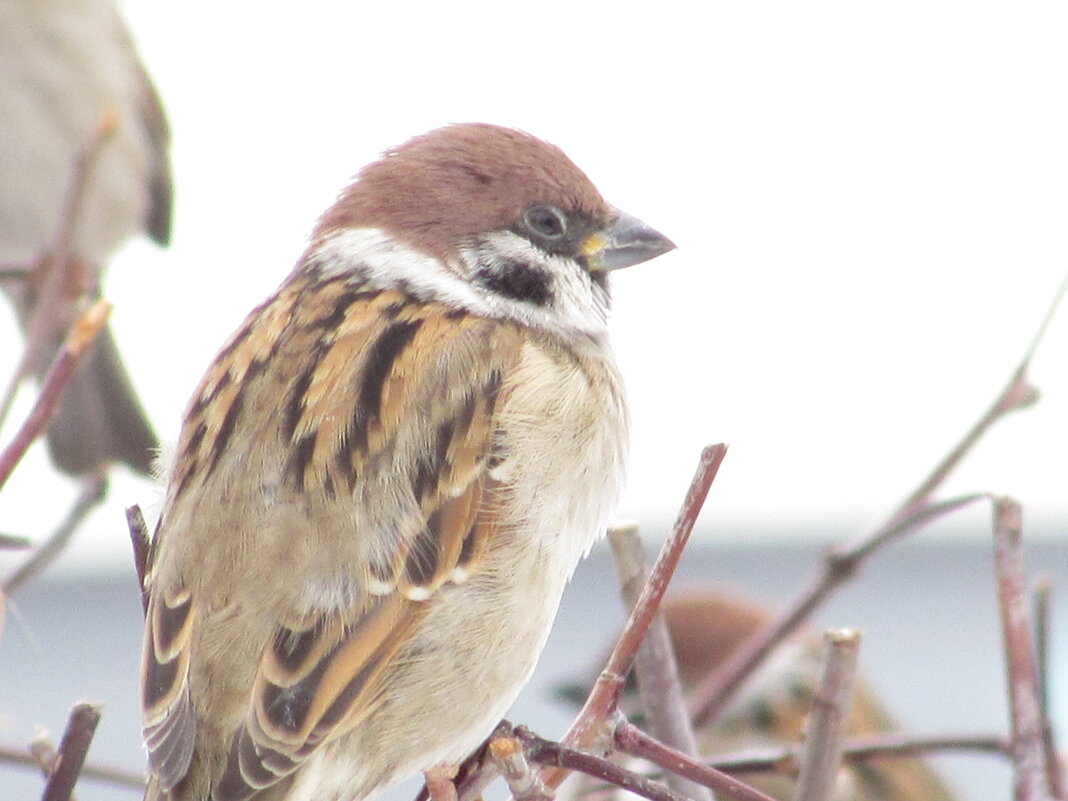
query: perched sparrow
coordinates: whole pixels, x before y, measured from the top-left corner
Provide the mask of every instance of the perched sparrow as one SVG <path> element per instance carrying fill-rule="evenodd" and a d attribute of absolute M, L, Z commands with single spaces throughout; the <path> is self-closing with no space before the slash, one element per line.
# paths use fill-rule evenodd
<path fill-rule="evenodd" d="M 808 632 L 780 646 L 720 718 L 696 732 L 702 754 L 709 757 L 730 752 L 795 745 L 802 740 L 805 720 L 811 710 L 820 676 L 822 638 Z M 774 621 L 775 611 L 720 587 L 703 587 L 667 595 L 662 608 L 674 645 L 680 680 L 684 689 L 690 692 L 721 665 L 751 636 Z M 840 771 L 832 801 L 952 801 L 956 797 L 926 761 L 916 757 L 846 764 Z M 846 725 L 850 736 L 895 731 L 894 720 L 866 681 L 857 680 Z M 786 800 L 796 798 L 796 776 L 779 773 L 745 775 L 738 777 L 774 798 Z M 622 793 L 600 791 L 604 784 L 581 776 L 569 784 L 568 798 L 590 800 L 588 790 L 597 789 L 595 801 L 604 801 L 604 796 L 623 797 Z M 562 688 L 568 697 L 576 700 L 573 687 Z"/>
<path fill-rule="evenodd" d="M 674 247 L 664 236 L 608 205 L 583 173 L 558 148 L 518 131 L 471 123 L 452 126 L 412 139 L 365 168 L 319 221 L 295 270 L 226 343 L 190 401 L 171 471 L 149 570 L 150 601 L 143 657 L 143 720 L 152 777 L 148 797 L 200 801 L 362 799 L 414 771 L 461 760 L 487 736 L 528 679 L 545 641 L 567 579 L 602 531 L 617 501 L 628 446 L 624 391 L 607 341 L 608 271 L 648 260 Z"/>
<path fill-rule="evenodd" d="M 24 330 L 41 330 L 41 348 L 31 357 L 30 371 L 43 375 L 78 311 L 79 302 L 100 295 L 100 271 L 112 251 L 141 229 L 162 245 L 169 237 L 171 201 L 167 129 L 161 107 L 113 4 L 108 0 L 0 0 L 0 191 L 0 283 L 12 300 Z M 116 460 L 148 474 L 158 442 L 137 401 L 108 329 L 98 337 L 92 356 L 71 382 L 48 434 L 53 461 L 65 472 L 80 476 Z M 85 174 L 84 193 L 72 211 L 69 207 L 79 160 L 92 150 L 95 139 L 100 142 Z M 58 293 L 45 294 L 49 270 L 65 270 L 67 279 Z M 55 252 L 62 227 L 74 220 L 64 259 Z M 110 120 L 114 130 L 100 140 L 102 121 Z"/>

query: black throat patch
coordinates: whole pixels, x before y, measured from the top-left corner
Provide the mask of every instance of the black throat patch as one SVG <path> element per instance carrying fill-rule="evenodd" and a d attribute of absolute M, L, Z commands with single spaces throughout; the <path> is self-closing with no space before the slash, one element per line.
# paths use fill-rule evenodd
<path fill-rule="evenodd" d="M 491 268 L 480 268 L 473 276 L 474 282 L 493 292 L 511 299 L 543 307 L 549 305 L 552 299 L 552 276 L 543 269 L 525 262 L 516 260 L 500 261 Z"/>

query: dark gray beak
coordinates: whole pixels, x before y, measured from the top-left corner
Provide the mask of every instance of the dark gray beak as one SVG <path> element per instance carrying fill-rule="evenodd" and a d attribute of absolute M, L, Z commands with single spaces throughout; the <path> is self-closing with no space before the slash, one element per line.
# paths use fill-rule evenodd
<path fill-rule="evenodd" d="M 610 271 L 631 266 L 650 260 L 675 248 L 674 242 L 633 216 L 620 212 L 616 221 L 609 227 L 596 232 L 586 239 L 580 250 L 580 257 L 589 271 Z"/>

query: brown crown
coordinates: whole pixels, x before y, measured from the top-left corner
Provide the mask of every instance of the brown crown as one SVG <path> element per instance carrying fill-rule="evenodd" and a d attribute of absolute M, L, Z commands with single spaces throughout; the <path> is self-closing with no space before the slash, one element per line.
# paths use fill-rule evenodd
<path fill-rule="evenodd" d="M 439 258 L 448 258 L 464 240 L 476 235 L 511 228 L 529 205 L 551 204 L 567 212 L 580 212 L 593 222 L 607 224 L 613 213 L 586 175 L 557 147 L 520 131 L 487 124 L 453 124 L 421 135 L 385 153 L 381 159 L 361 169 L 355 182 L 341 193 L 336 203 L 322 215 L 313 233 L 313 242 L 343 228 L 380 227 L 416 249 Z"/>

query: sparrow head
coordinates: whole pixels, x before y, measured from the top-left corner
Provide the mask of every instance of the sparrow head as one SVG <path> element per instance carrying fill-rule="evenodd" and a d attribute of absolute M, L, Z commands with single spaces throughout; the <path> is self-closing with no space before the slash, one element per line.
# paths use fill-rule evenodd
<path fill-rule="evenodd" d="M 312 249 L 338 239 L 350 241 L 349 258 L 356 256 L 355 239 L 372 249 L 385 238 L 395 250 L 386 272 L 369 267 L 373 284 L 388 285 L 387 270 L 417 296 L 460 302 L 474 312 L 516 318 L 526 323 L 585 330 L 602 328 L 608 305 L 606 272 L 646 261 L 675 247 L 665 236 L 607 204 L 587 176 L 558 148 L 521 131 L 485 124 L 460 124 L 438 129 L 411 139 L 363 169 L 320 220 L 312 236 Z M 424 263 L 421 276 L 397 269 L 396 245 L 419 255 Z M 467 285 L 462 289 L 452 284 L 458 280 Z"/>

